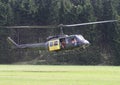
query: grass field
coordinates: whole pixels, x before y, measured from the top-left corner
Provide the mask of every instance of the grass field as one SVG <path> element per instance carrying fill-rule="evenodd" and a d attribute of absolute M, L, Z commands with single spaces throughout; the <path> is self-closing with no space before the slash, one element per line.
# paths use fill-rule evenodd
<path fill-rule="evenodd" d="M 0 65 L 0 85 L 120 85 L 120 67 L 110 66 L 62 66 L 54 65 L 56 66 L 38 65 Z"/>

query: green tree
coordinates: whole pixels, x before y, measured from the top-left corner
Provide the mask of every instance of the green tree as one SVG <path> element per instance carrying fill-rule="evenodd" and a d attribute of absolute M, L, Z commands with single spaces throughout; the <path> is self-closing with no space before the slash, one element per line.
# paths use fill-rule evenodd
<path fill-rule="evenodd" d="M 11 63 L 12 62 L 12 58 L 10 61 L 11 56 L 10 58 L 10 54 L 9 51 L 10 53 L 9 49 L 8 44 L 6 40 L 6 39 L 9 34 L 9 30 L 7 29 L 3 29 L 5 28 L 0 27 L 0 63 Z M 7 3 L 6 5 L 7 1 L 0 1 L 0 25 L 2 26 L 7 24 L 8 22 L 8 5 Z"/>

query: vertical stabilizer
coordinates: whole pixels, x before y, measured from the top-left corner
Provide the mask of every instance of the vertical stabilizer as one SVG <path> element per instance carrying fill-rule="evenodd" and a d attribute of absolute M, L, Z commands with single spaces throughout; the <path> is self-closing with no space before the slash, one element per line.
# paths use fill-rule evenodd
<path fill-rule="evenodd" d="M 18 48 L 20 46 L 18 44 L 9 37 L 7 39 L 10 44 L 11 44 L 13 48 Z"/>

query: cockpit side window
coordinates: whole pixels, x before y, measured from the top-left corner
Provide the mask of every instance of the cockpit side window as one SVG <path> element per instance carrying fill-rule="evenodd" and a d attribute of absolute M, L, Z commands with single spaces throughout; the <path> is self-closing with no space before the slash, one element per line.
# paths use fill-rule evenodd
<path fill-rule="evenodd" d="M 53 46 L 53 42 L 50 42 L 49 45 L 51 48 Z"/>
<path fill-rule="evenodd" d="M 78 41 L 76 37 L 74 37 L 71 39 L 71 43 L 75 46 L 77 46 Z"/>
<path fill-rule="evenodd" d="M 58 41 L 55 41 L 54 44 L 54 46 L 57 46 L 58 45 Z"/>
<path fill-rule="evenodd" d="M 76 37 L 73 36 L 71 36 L 67 38 L 66 40 L 67 44 L 69 41 L 69 43 Z"/>

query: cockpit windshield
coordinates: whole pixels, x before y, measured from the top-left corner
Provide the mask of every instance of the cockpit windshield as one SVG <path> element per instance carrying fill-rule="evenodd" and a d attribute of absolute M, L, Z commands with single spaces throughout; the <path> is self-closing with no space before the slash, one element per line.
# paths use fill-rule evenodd
<path fill-rule="evenodd" d="M 85 40 L 83 36 L 81 35 L 77 35 L 75 36 L 81 40 Z"/>

